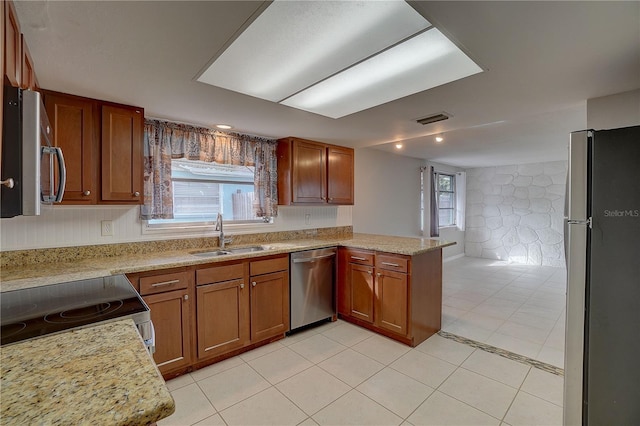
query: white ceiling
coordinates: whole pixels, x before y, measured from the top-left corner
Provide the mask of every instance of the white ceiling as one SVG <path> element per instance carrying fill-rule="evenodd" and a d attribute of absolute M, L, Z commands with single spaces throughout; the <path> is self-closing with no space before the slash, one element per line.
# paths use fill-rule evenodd
<path fill-rule="evenodd" d="M 157 2 L 51 1 L 16 1 L 16 10 L 34 61 L 40 85 L 48 89 L 145 107 L 146 116 L 211 126 L 218 123 L 232 123 L 236 131 L 269 137 L 295 136 L 353 147 L 372 147 L 399 153 L 393 146 L 397 140 L 405 143 L 401 154 L 464 167 L 478 167 L 566 159 L 568 132 L 586 128 L 586 99 L 640 88 L 640 2 L 519 2 L 410 2 L 425 18 L 452 39 L 483 68 L 485 72 L 338 119 L 324 117 L 195 81 L 203 69 L 266 7 L 268 3 L 244 1 Z M 452 115 L 449 120 L 425 126 L 416 123 L 414 119 L 444 111 Z M 446 137 L 441 145 L 432 140 L 436 134 Z"/>

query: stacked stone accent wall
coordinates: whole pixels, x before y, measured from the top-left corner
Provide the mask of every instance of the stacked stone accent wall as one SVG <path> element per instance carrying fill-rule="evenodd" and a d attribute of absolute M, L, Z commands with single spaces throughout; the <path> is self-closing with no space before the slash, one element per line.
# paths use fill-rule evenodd
<path fill-rule="evenodd" d="M 564 266 L 563 227 L 565 188 L 567 168 L 567 161 L 539 163 L 472 169 L 467 170 L 465 256 L 505 260 L 517 263 L 556 266 Z"/>

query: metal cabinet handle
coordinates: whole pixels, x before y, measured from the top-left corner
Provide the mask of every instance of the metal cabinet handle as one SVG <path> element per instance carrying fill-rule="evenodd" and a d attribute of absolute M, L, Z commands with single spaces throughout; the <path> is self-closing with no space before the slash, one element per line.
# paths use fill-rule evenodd
<path fill-rule="evenodd" d="M 13 178 L 8 178 L 8 179 L 0 181 L 0 184 L 10 189 L 14 188 L 15 184 L 15 182 Z"/>
<path fill-rule="evenodd" d="M 382 274 L 378 272 L 377 274 L 376 272 L 376 276 L 379 277 L 382 275 Z"/>
<path fill-rule="evenodd" d="M 390 266 L 394 267 L 398 267 L 400 266 L 399 264 L 386 262 L 381 262 L 382 265 Z"/>
<path fill-rule="evenodd" d="M 91 191 L 89 190 L 85 191 L 83 193 L 84 196 L 89 196 L 91 193 Z"/>
<path fill-rule="evenodd" d="M 350 258 L 354 260 L 364 261 L 367 259 L 362 257 L 351 256 Z"/>
<path fill-rule="evenodd" d="M 140 196 L 140 192 L 137 191 L 132 194 L 136 197 Z"/>
<path fill-rule="evenodd" d="M 332 201 L 335 199 L 331 198 L 328 198 L 328 201 Z"/>
<path fill-rule="evenodd" d="M 183 297 L 185 301 L 189 299 L 188 293 L 187 295 L 186 293 Z"/>
<path fill-rule="evenodd" d="M 180 282 L 178 281 L 180 280 L 176 279 L 174 280 L 173 280 L 162 282 L 152 284 L 151 287 L 158 287 L 163 286 L 175 284 Z"/>
<path fill-rule="evenodd" d="M 245 286 L 244 283 L 240 283 L 240 289 L 244 289 Z"/>
<path fill-rule="evenodd" d="M 369 270 L 369 271 L 366 272 L 370 275 L 374 274 L 373 273 L 373 272 Z"/>
<path fill-rule="evenodd" d="M 251 283 L 253 287 L 254 287 L 258 284 L 254 281 Z"/>

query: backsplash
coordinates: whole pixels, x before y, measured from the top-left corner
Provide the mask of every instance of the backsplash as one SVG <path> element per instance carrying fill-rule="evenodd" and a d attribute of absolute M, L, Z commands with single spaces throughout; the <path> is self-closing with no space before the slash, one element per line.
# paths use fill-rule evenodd
<path fill-rule="evenodd" d="M 567 161 L 539 163 L 471 169 L 467 170 L 465 256 L 505 260 L 518 263 L 564 267 L 563 236 L 563 218 Z"/>
<path fill-rule="evenodd" d="M 0 247 L 1 251 L 108 244 L 189 238 L 216 237 L 218 233 L 210 229 L 206 231 L 164 234 L 152 233 L 143 233 L 143 225 L 139 218 L 139 207 L 123 206 L 45 206 L 41 216 L 29 217 L 23 216 L 0 220 Z M 352 206 L 313 206 L 309 207 L 291 206 L 280 206 L 278 215 L 273 224 L 243 229 L 229 225 L 224 228 L 228 236 L 259 233 L 352 226 Z M 101 222 L 104 220 L 111 220 L 114 236 L 101 236 Z"/>

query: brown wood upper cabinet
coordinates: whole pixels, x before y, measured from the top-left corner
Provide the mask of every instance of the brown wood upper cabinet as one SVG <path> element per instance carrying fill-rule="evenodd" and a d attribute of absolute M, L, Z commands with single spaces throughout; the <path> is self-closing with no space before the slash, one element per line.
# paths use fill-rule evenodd
<path fill-rule="evenodd" d="M 354 149 L 291 137 L 278 140 L 277 154 L 278 158 L 278 203 L 282 205 L 314 204 L 352 205 L 354 200 Z"/>
<path fill-rule="evenodd" d="M 20 87 L 24 89 L 39 90 L 35 71 L 32 58 L 23 34 L 22 35 L 14 4 L 11 0 L 3 1 L 2 10 L 3 8 L 3 57 L 4 73 L 7 81 L 14 87 Z"/>
<path fill-rule="evenodd" d="M 98 100 L 50 91 L 44 91 L 45 107 L 53 129 L 54 145 L 62 148 L 67 168 L 67 184 L 62 204 L 142 204 L 142 172 L 143 130 L 144 110 L 140 108 L 103 102 Z"/>
<path fill-rule="evenodd" d="M 12 1 L 3 1 L 4 15 L 4 44 L 3 48 L 4 54 L 3 56 L 5 75 L 10 84 L 15 87 L 20 87 L 22 82 L 21 67 L 22 63 L 21 40 L 21 31 L 15 7 Z"/>
<path fill-rule="evenodd" d="M 111 105 L 102 105 L 102 122 L 101 157 L 102 185 L 101 198 L 103 202 L 113 202 L 118 203 L 125 202 L 142 203 L 143 181 L 142 165 L 143 157 L 143 128 L 144 114 L 141 108 Z"/>
<path fill-rule="evenodd" d="M 23 35 L 20 36 L 21 42 L 21 57 L 22 61 L 21 66 L 21 82 L 20 86 L 25 89 L 39 91 L 39 87 L 31 55 Z"/>
<path fill-rule="evenodd" d="M 66 186 L 62 204 L 96 204 L 98 199 L 98 152 L 99 140 L 96 136 L 96 129 L 99 125 L 97 118 L 98 103 L 94 100 L 55 92 L 44 91 L 45 106 L 53 132 L 53 145 L 62 148 L 65 159 L 67 172 Z"/>

